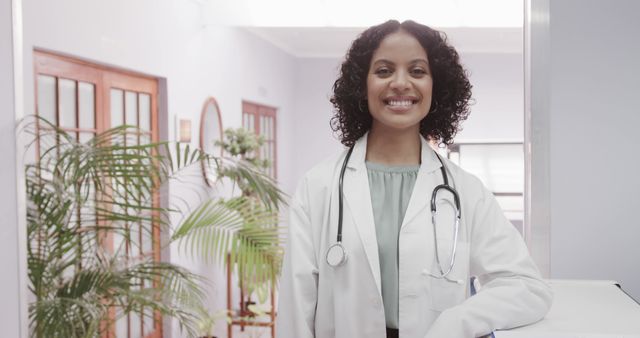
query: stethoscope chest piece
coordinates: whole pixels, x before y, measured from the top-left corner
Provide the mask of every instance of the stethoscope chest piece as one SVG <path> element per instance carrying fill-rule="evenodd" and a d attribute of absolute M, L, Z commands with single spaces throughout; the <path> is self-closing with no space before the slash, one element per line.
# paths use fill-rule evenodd
<path fill-rule="evenodd" d="M 339 242 L 332 245 L 327 249 L 326 256 L 326 260 L 329 266 L 334 267 L 338 267 L 343 265 L 347 260 L 347 252 L 342 244 Z"/>

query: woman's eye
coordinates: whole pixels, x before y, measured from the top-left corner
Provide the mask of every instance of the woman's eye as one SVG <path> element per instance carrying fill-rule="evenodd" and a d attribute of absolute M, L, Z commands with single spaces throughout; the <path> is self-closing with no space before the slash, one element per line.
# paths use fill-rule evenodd
<path fill-rule="evenodd" d="M 377 70 L 376 70 L 375 74 L 385 76 L 383 75 L 387 75 L 391 74 L 391 70 L 386 68 L 382 68 Z"/>
<path fill-rule="evenodd" d="M 412 74 L 422 76 L 422 75 L 426 75 L 429 73 L 425 70 L 420 68 L 418 68 L 411 70 L 411 72 Z"/>

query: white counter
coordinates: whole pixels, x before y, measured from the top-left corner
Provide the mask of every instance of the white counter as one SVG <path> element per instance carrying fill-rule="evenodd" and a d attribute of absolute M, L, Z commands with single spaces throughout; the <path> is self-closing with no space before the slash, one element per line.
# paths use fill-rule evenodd
<path fill-rule="evenodd" d="M 614 338 L 640 338 L 640 305 L 627 295 L 617 286 L 615 281 L 556 280 L 551 280 L 550 283 L 554 291 L 554 301 L 549 313 L 542 321 L 523 327 L 502 331 L 495 332 L 495 338 Z"/>

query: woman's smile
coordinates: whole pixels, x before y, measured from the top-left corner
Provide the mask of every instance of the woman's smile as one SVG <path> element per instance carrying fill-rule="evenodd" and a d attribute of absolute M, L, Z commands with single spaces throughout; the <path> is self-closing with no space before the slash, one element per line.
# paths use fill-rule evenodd
<path fill-rule="evenodd" d="M 400 113 L 405 112 L 414 107 L 419 101 L 418 97 L 412 96 L 392 96 L 384 99 L 383 100 L 387 108 L 395 112 L 399 112 Z"/>

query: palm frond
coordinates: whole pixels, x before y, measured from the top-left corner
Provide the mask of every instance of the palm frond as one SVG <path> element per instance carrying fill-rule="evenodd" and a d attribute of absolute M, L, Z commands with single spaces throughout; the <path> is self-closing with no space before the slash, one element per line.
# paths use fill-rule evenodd
<path fill-rule="evenodd" d="M 108 309 L 106 305 L 94 301 L 90 299 L 64 298 L 59 297 L 48 299 L 42 299 L 35 303 L 32 303 L 29 309 L 30 315 L 30 325 L 33 336 L 42 337 L 62 338 L 73 337 L 93 337 L 97 335 L 100 321 L 105 317 Z"/>
<path fill-rule="evenodd" d="M 234 181 L 238 182 L 244 186 L 242 187 L 249 190 L 270 210 L 276 210 L 281 206 L 286 203 L 285 198 L 286 194 L 280 190 L 274 180 L 256 167 L 253 163 L 245 160 L 238 160 L 226 158 L 222 158 L 215 161 L 216 165 L 216 169 L 219 174 L 230 178 Z"/>
<path fill-rule="evenodd" d="M 178 240 L 181 250 L 190 249 L 190 255 L 206 260 L 224 264 L 229 252 L 236 272 L 245 277 L 252 277 L 245 282 L 251 286 L 273 281 L 279 272 L 279 263 L 282 252 L 283 228 L 277 226 L 277 214 L 251 199 L 243 197 L 227 200 L 207 201 L 194 210 L 174 232 L 172 240 Z"/>

